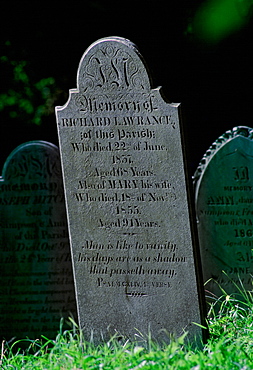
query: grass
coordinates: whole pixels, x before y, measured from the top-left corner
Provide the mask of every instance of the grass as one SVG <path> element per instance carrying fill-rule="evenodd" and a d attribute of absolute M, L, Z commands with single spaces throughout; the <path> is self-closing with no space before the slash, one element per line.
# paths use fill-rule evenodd
<path fill-rule="evenodd" d="M 163 369 L 178 370 L 184 369 L 195 370 L 209 369 L 248 370 L 253 370 L 253 302 L 251 292 L 246 292 L 242 286 L 237 286 L 241 298 L 237 298 L 233 295 L 228 296 L 224 290 L 222 296 L 211 304 L 208 314 L 207 323 L 210 332 L 210 336 L 207 343 L 200 349 L 195 348 L 186 343 L 184 335 L 165 346 L 158 346 L 149 337 L 144 346 L 136 343 L 126 341 L 118 341 L 116 336 L 103 345 L 97 346 L 84 341 L 75 323 L 72 321 L 73 330 L 63 331 L 61 328 L 55 340 L 49 340 L 42 336 L 41 340 L 32 341 L 26 340 L 30 347 L 26 350 L 17 350 L 19 343 L 9 345 L 3 342 L 0 359 L 0 368 L 8 370 L 14 369 L 35 370 L 76 370 L 87 369 L 110 370 L 146 370 L 150 369 L 155 370 Z"/>

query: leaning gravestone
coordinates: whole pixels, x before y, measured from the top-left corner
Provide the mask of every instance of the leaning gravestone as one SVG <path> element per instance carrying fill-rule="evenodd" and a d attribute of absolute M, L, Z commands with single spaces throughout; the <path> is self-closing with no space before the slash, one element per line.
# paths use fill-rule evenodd
<path fill-rule="evenodd" d="M 162 98 L 159 88 L 151 90 L 150 81 L 143 61 L 135 46 L 129 41 L 116 36 L 99 40 L 90 46 L 84 54 L 78 68 L 77 89 L 71 90 L 69 100 L 65 106 L 56 108 L 57 120 L 67 205 L 67 209 L 75 278 L 80 326 L 87 337 L 92 336 L 96 342 L 105 339 L 116 332 L 132 338 L 140 332 L 145 337 L 149 332 L 154 339 L 167 341 L 169 334 L 179 335 L 188 330 L 192 336 L 201 334 L 201 328 L 193 323 L 200 323 L 202 318 L 202 302 L 198 294 L 199 278 L 195 263 L 190 215 L 187 192 L 178 111 L 178 104 L 168 104 Z"/>
<path fill-rule="evenodd" d="M 204 280 L 209 282 L 206 287 L 207 291 L 218 296 L 222 294 L 219 285 L 228 293 L 239 293 L 235 283 L 241 287 L 240 280 L 247 290 L 252 290 L 253 257 L 252 253 L 253 241 L 253 129 L 246 127 L 235 127 L 217 139 L 205 154 L 194 176 L 196 194 L 196 208 L 201 256 L 203 267 Z"/>
<path fill-rule="evenodd" d="M 59 153 L 58 148 L 52 144 L 41 141 L 33 141 L 21 145 L 14 150 L 6 160 L 0 180 L 0 210 L 1 216 L 0 227 L 0 248 L 1 252 L 0 261 L 1 278 L 0 293 L 0 338 L 8 340 L 14 337 L 22 339 L 28 337 L 34 340 L 42 335 L 54 339 L 60 327 L 60 317 L 75 316 L 76 308 L 72 268 L 69 244 Z"/>

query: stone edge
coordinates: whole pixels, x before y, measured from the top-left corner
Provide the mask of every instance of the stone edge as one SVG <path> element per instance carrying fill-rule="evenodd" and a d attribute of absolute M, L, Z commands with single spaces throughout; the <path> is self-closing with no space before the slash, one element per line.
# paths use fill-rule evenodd
<path fill-rule="evenodd" d="M 232 129 L 227 131 L 222 135 L 218 137 L 218 139 L 214 142 L 212 144 L 208 149 L 202 158 L 192 178 L 193 180 L 194 189 L 196 190 L 196 188 L 200 178 L 208 164 L 217 151 L 230 140 L 236 137 L 237 136 L 241 136 L 246 138 L 250 140 L 253 140 L 253 128 L 252 128 L 245 126 L 237 126 Z"/>
<path fill-rule="evenodd" d="M 0 181 L 4 181 L 5 179 L 5 175 L 7 171 L 9 164 L 11 160 L 15 155 L 19 151 L 28 147 L 37 146 L 48 148 L 53 151 L 59 156 L 59 148 L 54 144 L 46 141 L 40 140 L 32 140 L 34 141 L 29 141 L 21 144 L 19 145 L 14 149 L 13 149 L 7 157 L 3 165 L 2 172 L 2 173 L 0 176 Z"/>

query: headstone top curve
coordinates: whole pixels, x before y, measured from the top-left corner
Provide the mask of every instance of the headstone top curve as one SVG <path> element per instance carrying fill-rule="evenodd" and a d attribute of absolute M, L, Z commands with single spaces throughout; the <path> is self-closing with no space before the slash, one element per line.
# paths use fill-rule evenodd
<path fill-rule="evenodd" d="M 104 38 L 98 40 L 88 47 L 84 53 L 79 64 L 77 75 L 77 89 L 81 92 L 86 92 L 93 91 L 100 92 L 108 90 L 118 92 L 126 90 L 135 90 L 137 89 L 144 92 L 151 88 L 150 79 L 142 57 L 134 43 L 127 39 L 119 37 L 114 36 L 110 37 Z"/>
<path fill-rule="evenodd" d="M 211 146 L 208 149 L 201 160 L 193 176 L 193 180 L 195 187 L 199 180 L 200 178 L 208 164 L 213 157 L 217 151 L 219 149 L 229 141 L 235 138 L 236 137 L 241 137 L 246 139 L 253 140 L 253 129 L 249 127 L 245 126 L 237 126 L 232 129 L 225 132 L 223 135 L 219 136 L 217 140 L 213 142 Z"/>
<path fill-rule="evenodd" d="M 59 156 L 59 150 L 57 146 L 49 142 L 44 141 L 40 140 L 35 140 L 33 141 L 26 142 L 18 146 L 10 153 L 5 162 L 2 170 L 2 174 L 0 177 L 0 182 L 9 179 L 13 174 L 13 167 L 16 175 L 22 172 L 19 166 L 13 165 L 14 162 L 17 161 L 19 156 L 26 155 L 26 156 L 30 154 L 30 159 L 32 167 L 34 171 L 32 175 L 38 174 L 42 174 L 41 170 L 43 166 L 36 156 L 35 156 L 33 148 L 37 146 L 37 153 L 44 151 L 47 157 L 49 162 L 53 163 L 54 169 L 54 175 L 61 176 L 61 172 Z M 26 176 L 30 176 L 31 173 L 26 172 Z M 49 157 L 47 152 L 50 151 L 51 155 Z M 27 156 L 26 161 L 29 161 Z M 24 173 L 21 175 L 24 176 Z"/>

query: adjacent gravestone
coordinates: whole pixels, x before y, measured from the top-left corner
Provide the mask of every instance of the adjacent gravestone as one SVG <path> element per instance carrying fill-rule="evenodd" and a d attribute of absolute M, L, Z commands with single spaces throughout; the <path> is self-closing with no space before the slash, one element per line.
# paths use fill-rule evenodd
<path fill-rule="evenodd" d="M 246 127 L 236 127 L 218 138 L 205 154 L 194 176 L 196 191 L 196 209 L 204 279 L 206 281 L 212 279 L 207 285 L 207 290 L 218 296 L 222 294 L 219 285 L 229 294 L 239 292 L 234 283 L 240 284 L 240 280 L 247 290 L 252 290 L 253 256 L 252 258 L 253 238 L 253 134 L 253 129 Z"/>
<path fill-rule="evenodd" d="M 194 323 L 200 323 L 202 316 L 202 302 L 198 294 L 199 275 L 196 270 L 185 175 L 178 111 L 178 104 L 168 104 L 162 98 L 159 88 L 151 90 L 149 77 L 140 54 L 130 41 L 116 36 L 99 40 L 90 46 L 84 54 L 78 68 L 77 89 L 71 90 L 69 100 L 65 106 L 56 108 L 57 120 L 66 196 L 69 228 L 73 259 L 80 325 L 88 339 L 91 335 L 96 342 L 105 339 L 116 332 L 133 338 L 140 332 L 145 337 L 149 332 L 154 339 L 167 341 L 170 334 L 179 335 L 188 330 L 191 336 L 199 335 L 202 329 Z"/>
<path fill-rule="evenodd" d="M 60 327 L 60 317 L 76 316 L 76 307 L 71 259 L 70 252 L 59 153 L 58 148 L 52 144 L 41 141 L 33 141 L 21 145 L 14 150 L 6 160 L 0 180 L 0 210 L 1 216 L 0 227 L 0 246 L 1 250 L 0 261 L 1 278 L 0 293 L 0 331 L 1 339 L 26 338 L 36 339 L 42 334 L 49 338 L 55 338 Z"/>

